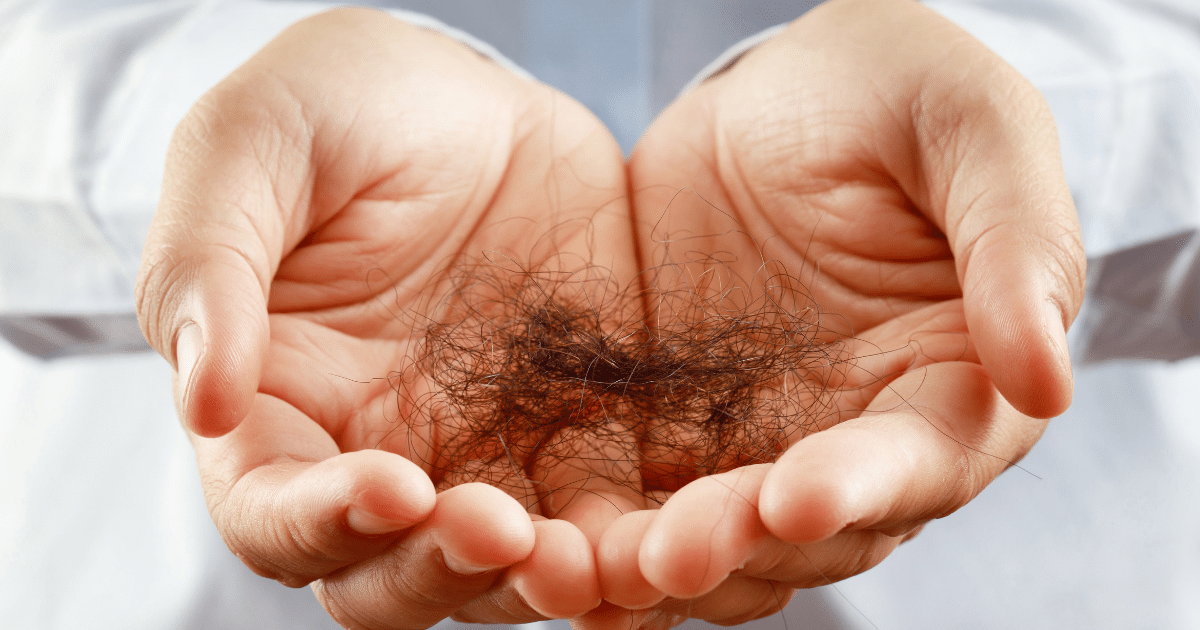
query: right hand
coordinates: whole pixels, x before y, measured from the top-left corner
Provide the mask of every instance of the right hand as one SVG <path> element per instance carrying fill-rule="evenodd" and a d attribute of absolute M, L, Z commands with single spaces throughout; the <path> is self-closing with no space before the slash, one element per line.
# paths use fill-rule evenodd
<path fill-rule="evenodd" d="M 805 364 L 792 381 L 799 384 L 807 373 L 841 388 L 828 405 L 816 405 L 819 432 L 791 441 L 775 461 L 703 478 L 679 489 L 659 510 L 625 515 L 610 526 L 598 549 L 607 600 L 635 611 L 599 610 L 584 619 L 589 629 L 673 625 L 684 614 L 723 624 L 741 623 L 783 608 L 788 588 L 821 585 L 868 570 L 928 522 L 961 508 L 1034 445 L 1049 419 L 1068 408 L 1073 386 L 1065 332 L 1082 303 L 1086 260 L 1049 107 L 1031 84 L 982 43 L 932 10 L 912 0 L 832 0 L 813 10 L 671 105 L 642 137 L 628 164 L 640 242 L 651 261 L 657 244 L 703 252 L 720 251 L 736 276 L 752 278 L 777 264 L 804 285 L 819 313 L 820 342 L 847 349 L 845 379 L 829 379 Z M 684 247 L 659 235 L 660 224 L 694 236 Z M 705 277 L 707 266 L 691 262 L 688 277 Z M 735 296 L 737 284 L 712 283 Z"/>
<path fill-rule="evenodd" d="M 577 522 L 535 520 L 515 498 L 478 482 L 439 489 L 419 465 L 437 453 L 416 453 L 406 427 L 393 421 L 398 400 L 387 378 L 420 336 L 396 316 L 435 302 L 447 289 L 437 272 L 450 261 L 490 251 L 528 261 L 546 229 L 582 216 L 593 230 L 559 230 L 559 250 L 594 256 L 628 279 L 635 268 L 620 148 L 601 124 L 578 104 L 541 85 L 520 79 L 453 40 L 368 10 L 350 9 L 327 12 L 292 26 L 201 99 L 178 127 L 169 152 L 161 202 L 148 236 L 137 286 L 139 320 L 150 343 L 176 367 L 177 408 L 195 447 L 209 510 L 225 542 L 252 570 L 296 587 L 311 582 L 324 607 L 343 625 L 367 628 L 424 628 L 453 613 L 468 620 L 516 623 L 582 614 L 600 603 L 591 544 Z"/>

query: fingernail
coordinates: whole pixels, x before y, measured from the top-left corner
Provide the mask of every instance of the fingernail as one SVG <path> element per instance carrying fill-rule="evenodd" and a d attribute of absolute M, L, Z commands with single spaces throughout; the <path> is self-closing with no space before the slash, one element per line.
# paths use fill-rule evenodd
<path fill-rule="evenodd" d="M 192 378 L 195 367 L 204 353 L 204 340 L 199 325 L 194 322 L 188 322 L 179 331 L 176 338 L 175 353 L 179 381 L 183 392 L 182 404 L 185 414 L 192 389 Z"/>
<path fill-rule="evenodd" d="M 457 574 L 465 576 L 475 575 L 496 569 L 501 567 L 490 567 L 474 565 L 463 561 L 448 553 L 443 550 L 443 559 L 445 564 L 449 570 Z"/>
<path fill-rule="evenodd" d="M 347 523 L 351 529 L 359 533 L 367 535 L 376 535 L 388 533 L 403 529 L 405 524 L 381 517 L 365 509 L 355 506 L 349 506 L 346 515 Z"/>

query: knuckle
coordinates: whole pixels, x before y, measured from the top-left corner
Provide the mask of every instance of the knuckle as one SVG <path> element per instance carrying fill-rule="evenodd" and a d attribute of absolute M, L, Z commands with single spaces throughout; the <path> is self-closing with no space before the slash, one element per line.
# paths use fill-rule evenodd
<path fill-rule="evenodd" d="M 238 491 L 239 486 L 235 485 L 226 492 L 227 484 L 218 481 L 206 487 L 206 494 L 209 498 L 210 511 L 225 544 L 236 557 L 254 573 L 293 588 L 304 586 L 327 571 L 321 571 L 327 565 L 326 556 L 300 532 L 295 525 L 265 516 L 260 506 L 255 506 Z"/>
<path fill-rule="evenodd" d="M 497 623 L 522 624 L 545 620 L 545 616 L 533 609 L 517 591 L 507 585 L 488 592 L 463 606 L 453 613 L 452 618 L 463 623 Z"/>
<path fill-rule="evenodd" d="M 256 546 L 246 544 L 238 537 L 223 536 L 224 541 L 232 553 L 249 569 L 258 576 L 273 580 L 287 587 L 296 588 L 304 586 L 310 583 L 314 577 L 304 576 L 289 570 L 262 553 Z"/>
<path fill-rule="evenodd" d="M 740 625 L 775 614 L 782 610 L 790 600 L 795 589 L 789 588 L 772 581 L 763 580 L 758 597 L 747 605 L 745 612 L 723 619 L 708 620 L 713 624 L 726 627 Z"/>
<path fill-rule="evenodd" d="M 933 518 L 942 518 L 949 515 L 963 507 L 979 494 L 988 483 L 990 476 L 983 471 L 981 466 L 975 464 L 974 453 L 963 448 L 953 462 L 953 470 L 949 473 L 954 482 L 947 494 L 941 509 L 933 513 Z"/>
<path fill-rule="evenodd" d="M 408 602 L 413 609 L 430 612 L 454 610 L 459 604 L 455 595 L 443 589 L 436 588 L 434 581 L 428 580 L 426 576 L 403 571 L 376 576 L 376 589 L 389 601 L 399 601 Z"/>
<path fill-rule="evenodd" d="M 858 536 L 849 537 L 837 561 L 831 564 L 829 568 L 823 572 L 822 583 L 837 582 L 860 574 L 876 566 L 889 555 L 892 547 L 889 543 L 891 538 L 880 532 L 871 531 L 863 532 Z"/>
<path fill-rule="evenodd" d="M 257 575 L 274 580 L 286 586 L 296 587 L 305 585 L 312 580 L 303 578 L 285 567 L 294 563 L 281 560 L 280 554 L 266 550 L 273 547 L 278 551 L 278 541 L 271 541 L 272 536 L 263 532 L 247 532 L 244 527 L 231 525 L 228 519 L 223 519 L 223 527 L 220 523 L 218 527 L 227 547 L 244 565 Z M 227 509 L 223 514 L 229 514 Z"/>

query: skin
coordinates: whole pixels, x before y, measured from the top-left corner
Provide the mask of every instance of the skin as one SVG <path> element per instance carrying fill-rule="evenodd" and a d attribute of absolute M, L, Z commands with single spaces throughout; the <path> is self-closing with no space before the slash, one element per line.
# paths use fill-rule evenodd
<path fill-rule="evenodd" d="M 1072 384 L 1064 334 L 1082 299 L 1083 253 L 1048 109 L 1032 87 L 978 42 L 922 6 L 902 0 L 837 0 L 823 5 L 663 112 L 625 165 L 612 137 L 581 106 L 543 86 L 518 79 L 447 38 L 362 10 L 336 10 L 294 25 L 201 100 L 177 130 L 138 282 L 138 314 L 148 340 L 176 367 L 179 413 L 193 441 L 211 514 L 231 550 L 257 572 L 293 586 L 309 584 L 336 621 L 352 628 L 420 628 L 444 618 L 513 623 L 563 616 L 586 628 L 670 627 L 687 615 L 730 624 L 774 613 L 793 588 L 821 584 L 869 569 L 929 520 L 957 510 L 1034 444 L 1046 422 L 1068 406 Z M 384 417 L 397 398 L 387 381 L 370 381 L 393 370 L 415 339 L 397 313 L 415 310 L 436 317 L 436 300 L 447 288 L 436 272 L 455 256 L 484 251 L 564 266 L 588 256 L 626 280 L 661 253 L 653 232 L 663 222 L 701 234 L 713 224 L 712 207 L 726 209 L 745 234 L 727 244 L 750 278 L 761 250 L 791 269 L 821 269 L 808 289 L 833 319 L 826 334 L 863 359 L 845 373 L 833 427 L 796 442 L 773 464 L 743 468 L 688 484 L 655 509 L 593 468 L 531 466 L 536 487 L 574 487 L 583 491 L 527 504 L 485 483 L 436 484 L 418 464 L 436 453 L 436 440 L 407 435 Z M 494 480 L 490 472 L 467 469 L 454 482 Z M 564 224 L 548 250 L 533 236 Z M 570 229 L 583 217 L 595 230 Z"/>
<path fill-rule="evenodd" d="M 417 463 L 438 456 L 430 435 L 412 435 L 395 423 L 397 397 L 387 376 L 419 337 L 397 314 L 414 310 L 423 317 L 436 317 L 436 300 L 448 289 L 438 269 L 460 254 L 484 252 L 547 264 L 571 264 L 573 253 L 592 254 L 629 279 L 634 261 L 621 153 L 608 131 L 584 108 L 544 86 L 522 80 L 447 37 L 406 25 L 380 12 L 350 9 L 325 13 L 291 27 L 197 103 L 175 134 L 168 159 L 163 196 L 148 237 L 138 285 L 138 309 L 148 340 L 178 367 L 177 398 L 181 417 L 195 447 L 209 509 L 226 543 L 252 570 L 291 586 L 309 584 L 338 623 L 359 628 L 424 628 L 461 609 L 464 616 L 519 622 L 578 615 L 598 605 L 600 597 L 591 544 L 569 521 L 536 521 L 514 497 L 483 483 L 467 483 L 442 492 Z M 581 216 L 612 241 L 596 242 L 591 232 L 573 227 Z M 465 471 L 454 482 L 489 481 L 488 474 Z M 552 240 L 536 239 L 548 225 L 561 225 Z"/>
<path fill-rule="evenodd" d="M 854 418 L 797 442 L 775 462 L 698 480 L 672 496 L 660 510 L 623 515 L 606 533 L 597 552 L 607 599 L 635 610 L 666 597 L 649 611 L 590 613 L 579 625 L 588 628 L 669 625 L 684 612 L 726 625 L 772 614 L 787 602 L 788 588 L 817 586 L 848 577 L 874 566 L 927 522 L 958 510 L 1033 446 L 1050 418 L 1068 408 L 1072 379 L 1064 334 L 1082 302 L 1085 265 L 1074 208 L 1063 176 L 1052 115 L 1034 88 L 978 41 L 925 7 L 913 2 L 850 0 L 824 4 L 667 109 L 644 136 L 628 162 L 643 252 L 655 250 L 654 225 L 668 219 L 674 228 L 713 232 L 688 205 L 725 207 L 746 233 L 741 250 L 725 239 L 721 245 L 744 263 L 755 264 L 758 243 L 789 269 L 821 269 L 807 288 L 830 317 L 830 335 L 862 348 L 910 349 L 860 363 L 851 380 L 866 372 L 883 377 L 848 389 L 857 395 L 838 404 Z M 736 606 L 722 590 L 736 580 L 743 591 Z"/>

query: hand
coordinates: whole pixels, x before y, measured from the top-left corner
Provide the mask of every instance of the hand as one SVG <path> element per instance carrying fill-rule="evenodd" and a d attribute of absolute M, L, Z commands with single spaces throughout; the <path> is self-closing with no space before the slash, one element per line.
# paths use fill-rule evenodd
<path fill-rule="evenodd" d="M 861 358 L 846 371 L 846 387 L 829 418 L 837 425 L 795 443 L 775 462 L 701 479 L 674 494 L 660 510 L 625 514 L 606 531 L 597 553 L 607 605 L 584 618 L 587 626 L 667 625 L 687 614 L 728 624 L 749 620 L 781 609 L 791 587 L 817 586 L 869 569 L 929 520 L 956 511 L 1032 447 L 1050 418 L 1070 405 L 1071 375 L 1064 333 L 1081 304 L 1085 262 L 1074 208 L 1062 173 L 1053 119 L 1037 91 L 981 43 L 915 1 L 836 0 L 819 7 L 671 106 L 643 137 L 628 164 L 643 250 L 662 246 L 654 231 L 664 220 L 697 234 L 729 233 L 706 223 L 714 214 L 685 209 L 711 205 L 728 211 L 744 233 L 739 242 L 722 241 L 720 248 L 745 267 L 735 271 L 748 278 L 765 256 L 802 279 L 823 313 L 824 339 L 843 343 Z"/>
<path fill-rule="evenodd" d="M 397 369 L 419 337 L 402 314 L 434 318 L 436 301 L 448 288 L 439 271 L 450 261 L 487 252 L 538 262 L 538 237 L 559 224 L 551 257 L 576 253 L 613 261 L 613 273 L 633 278 L 633 257 L 621 155 L 613 139 L 587 111 L 550 89 L 518 78 L 450 39 L 366 10 L 338 10 L 311 18 L 288 29 L 202 99 L 177 129 L 169 154 L 161 204 L 151 227 L 137 287 L 139 317 L 148 340 L 175 366 L 178 409 L 195 447 L 209 509 L 229 548 L 256 572 L 294 586 L 309 583 L 337 622 L 359 628 L 424 628 L 452 613 L 471 619 L 514 623 L 583 613 L 600 601 L 591 547 L 579 528 L 567 522 L 530 519 L 523 504 L 491 486 L 467 483 L 439 493 L 419 463 L 435 460 L 437 444 L 395 423 L 397 394 L 385 376 Z M 570 228 L 582 216 L 593 232 Z"/>

